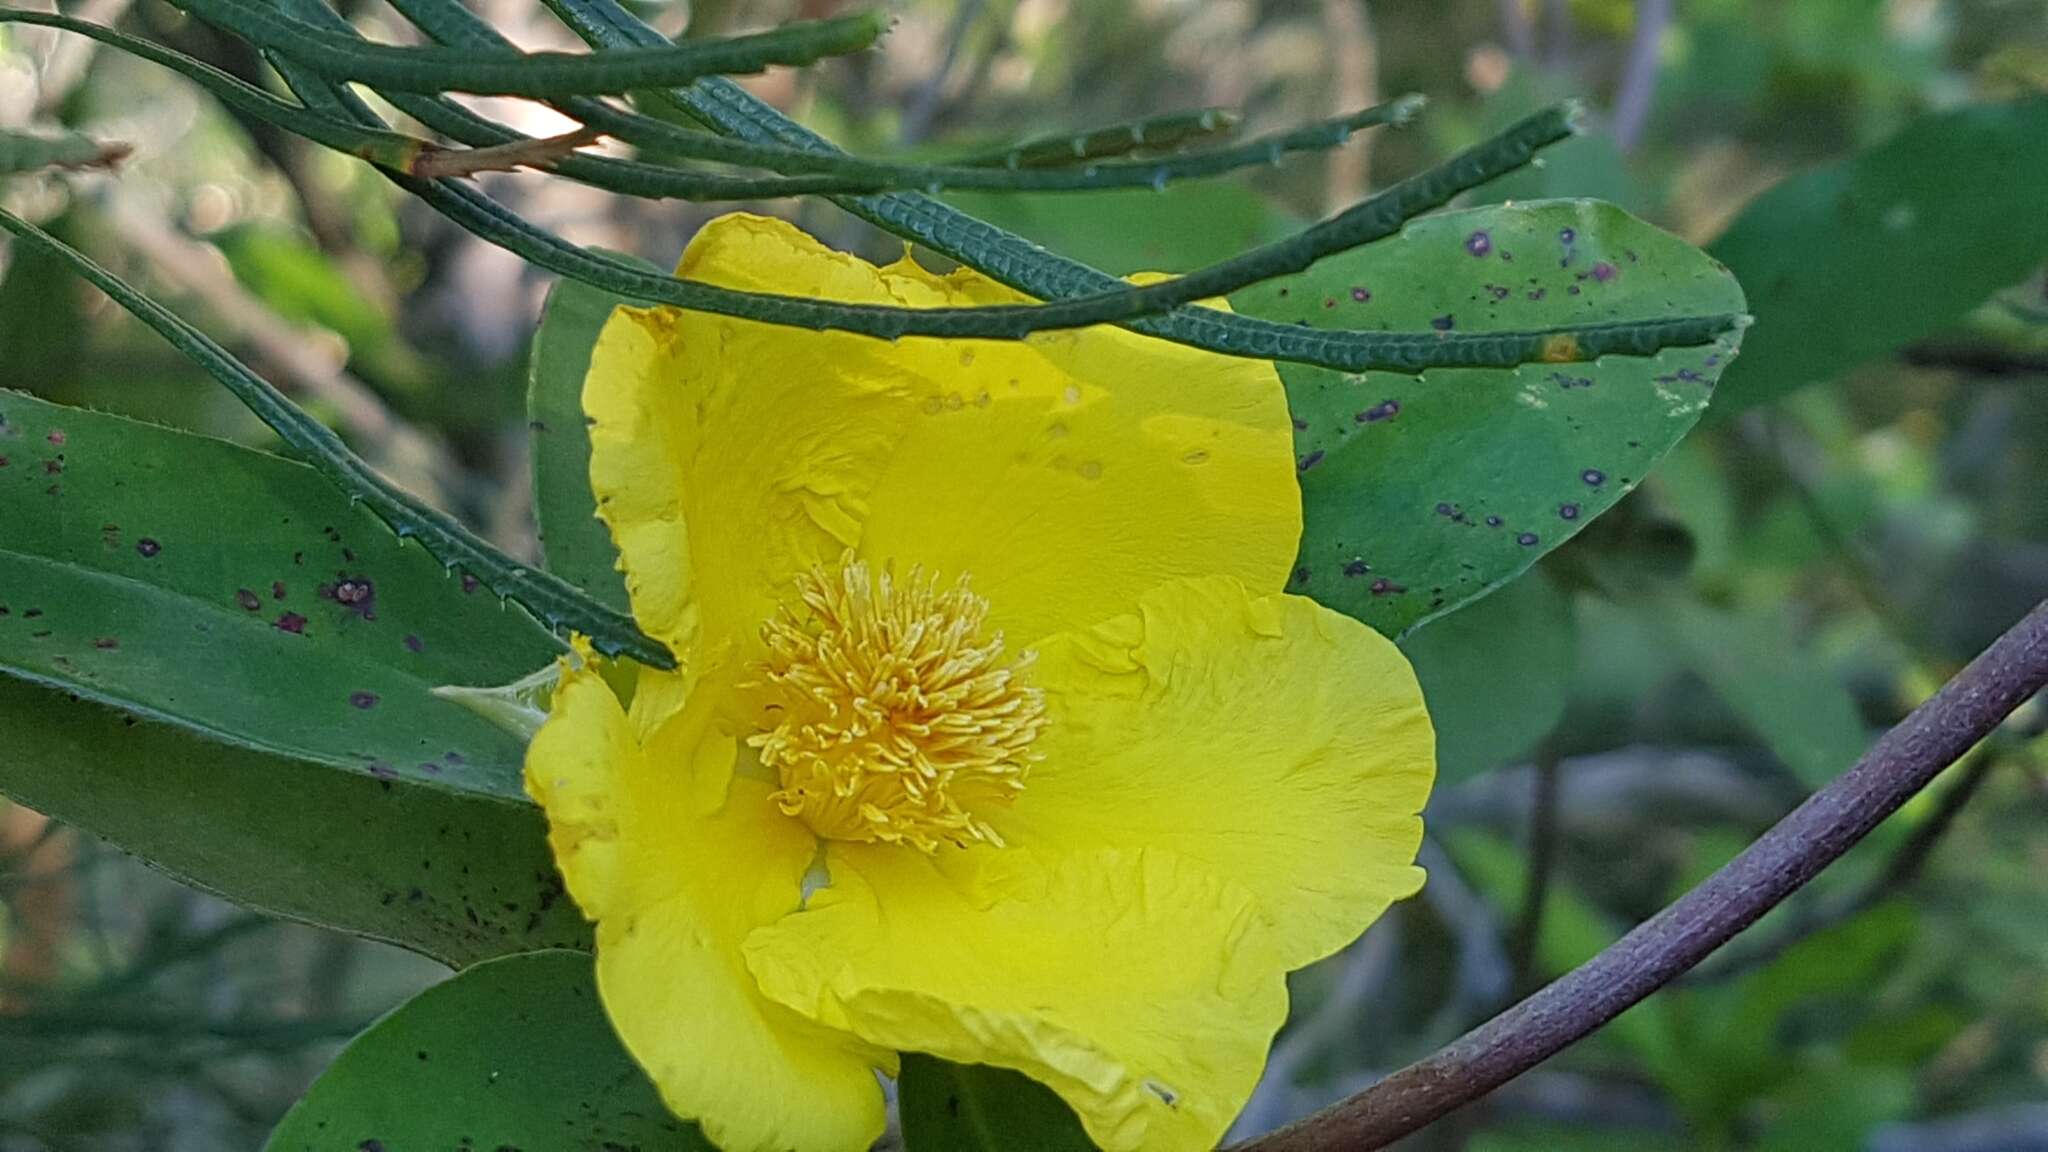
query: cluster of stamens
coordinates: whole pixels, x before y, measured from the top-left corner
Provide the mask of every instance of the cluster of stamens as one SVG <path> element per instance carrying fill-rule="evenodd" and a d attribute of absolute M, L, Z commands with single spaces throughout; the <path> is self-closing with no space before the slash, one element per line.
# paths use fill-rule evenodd
<path fill-rule="evenodd" d="M 1045 717 L 1044 695 L 1024 680 L 1033 654 L 1006 660 L 1002 634 L 982 637 L 989 602 L 969 591 L 965 576 L 948 589 L 916 567 L 901 583 L 886 569 L 877 576 L 849 555 L 834 576 L 817 567 L 797 580 L 797 603 L 784 603 L 762 629 L 766 653 L 760 684 L 769 692 L 769 727 L 747 740 L 782 783 L 773 799 L 784 813 L 801 818 L 822 838 L 909 844 L 930 853 L 941 844 L 1003 843 L 995 828 L 975 813 L 1008 803 L 1022 788 Z"/>

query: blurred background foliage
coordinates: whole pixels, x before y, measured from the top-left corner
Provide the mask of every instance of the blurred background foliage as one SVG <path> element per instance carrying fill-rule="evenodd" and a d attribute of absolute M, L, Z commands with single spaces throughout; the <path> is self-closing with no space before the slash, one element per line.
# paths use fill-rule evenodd
<path fill-rule="evenodd" d="M 2048 591 L 2048 278 L 2032 269 L 2048 258 L 2048 0 L 905 0 L 884 51 L 748 85 L 859 154 L 942 155 L 1179 107 L 1232 106 L 1256 132 L 1418 90 L 1432 101 L 1419 123 L 1244 179 L 1086 196 L 951 195 L 957 204 L 1113 272 L 1200 266 L 1353 200 L 1564 94 L 1588 98 L 1595 129 L 1482 197 L 1601 196 L 1708 249 L 1742 274 L 1759 326 L 1703 425 L 1630 497 L 1524 579 L 1408 639 L 1442 732 L 1442 774 L 1423 857 L 1432 882 L 1346 952 L 1298 976 L 1295 1013 L 1239 1134 L 1292 1119 L 1429 1050 L 1602 947 L 1732 855 Z M 2048 748 L 2039 701 L 1841 865 L 1706 967 L 1543 1068 L 1413 1140 L 1418 1149 L 2048 1149 Z M 0 127 L 65 125 L 136 146 L 119 176 L 10 181 L 5 200 L 219 335 L 389 473 L 527 558 L 535 554 L 522 397 L 527 348 L 548 279 L 450 227 L 361 164 L 230 114 L 157 68 L 36 29 L 0 32 Z M 0 815 L 0 1152 L 253 1148 L 343 1039 L 443 971 L 395 949 L 253 916 L 165 880 L 107 848 L 15 807 Z M 270 435 L 196 368 L 60 267 L 15 253 L 0 276 L 0 385 L 264 446 Z M 527 174 L 485 176 L 490 192 L 568 238 L 670 264 L 706 209 L 623 199 Z M 153 0 L 67 0 L 66 11 L 140 31 L 260 83 L 272 83 L 249 50 Z M 830 0 L 635 4 L 665 32 L 726 31 L 831 13 Z M 479 0 L 478 10 L 526 48 L 575 46 L 530 0 Z M 897 244 L 822 204 L 769 204 L 840 245 L 887 257 Z M 483 99 L 482 108 L 537 136 L 566 123 L 538 105 Z M 403 35 L 391 11 L 368 1 L 343 6 L 373 36 Z"/>

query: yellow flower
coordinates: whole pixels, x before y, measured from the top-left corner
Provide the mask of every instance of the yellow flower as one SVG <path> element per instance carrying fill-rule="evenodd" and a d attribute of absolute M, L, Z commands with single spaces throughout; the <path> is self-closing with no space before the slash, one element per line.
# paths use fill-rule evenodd
<path fill-rule="evenodd" d="M 641 671 L 627 703 L 584 661 L 570 661 L 525 767 L 569 891 L 597 926 L 598 987 L 617 1032 L 672 1107 L 729 1152 L 863 1149 L 883 1131 L 882 1074 L 903 1050 L 1018 1069 L 1057 1090 L 1103 1149 L 1209 1149 L 1250 1094 L 1286 1008 L 1285 973 L 1338 950 L 1423 880 L 1413 861 L 1433 770 L 1433 736 L 1413 674 L 1392 645 L 1359 623 L 1282 592 L 1301 528 L 1288 414 L 1274 369 L 1101 327 L 1018 342 L 872 341 L 659 309 L 620 309 L 602 331 L 585 385 L 595 493 L 620 550 L 637 621 L 679 656 L 677 672 Z M 973 272 L 934 276 L 907 259 L 879 270 L 770 219 L 728 216 L 702 231 L 679 274 L 737 288 L 921 307 L 1016 302 L 1022 297 Z"/>

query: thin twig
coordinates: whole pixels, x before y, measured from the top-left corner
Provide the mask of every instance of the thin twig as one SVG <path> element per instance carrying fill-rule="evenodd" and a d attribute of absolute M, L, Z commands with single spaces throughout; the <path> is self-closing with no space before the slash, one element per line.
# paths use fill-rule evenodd
<path fill-rule="evenodd" d="M 1439 1051 L 1320 1113 L 1244 1146 L 1238 1152 L 1314 1152 L 1380 1148 L 1485 1095 L 1585 1036 L 1691 968 L 1812 879 L 1990 733 L 2014 710 L 2048 684 L 2048 601 L 2044 601 L 1874 745 L 1857 764 L 1828 784 L 1701 884 L 1582 966 Z"/>
<path fill-rule="evenodd" d="M 1631 151 L 1639 140 L 1653 103 L 1660 62 L 1660 45 L 1671 14 L 1671 0 L 1636 0 L 1632 38 L 1616 100 L 1612 129 L 1618 146 L 1624 152 Z"/>
<path fill-rule="evenodd" d="M 1528 871 L 1520 916 L 1509 939 L 1508 950 L 1515 989 L 1519 993 L 1529 991 L 1536 971 L 1536 952 L 1556 856 L 1559 758 L 1547 749 L 1542 749 L 1533 761 L 1531 810 L 1528 825 Z"/>
<path fill-rule="evenodd" d="M 1378 52 L 1366 0 L 1323 0 L 1322 16 L 1335 76 L 1334 111 L 1339 113 L 1376 103 Z M 1371 135 L 1361 136 L 1351 149 L 1332 152 L 1327 163 L 1325 202 L 1332 211 L 1363 198 L 1370 184 Z"/>
<path fill-rule="evenodd" d="M 1563 72 L 1572 60 L 1574 31 L 1570 0 L 1545 0 L 1544 7 L 1543 51 L 1544 63 L 1554 71 Z"/>
<path fill-rule="evenodd" d="M 522 168 L 544 169 L 584 147 L 599 142 L 606 134 L 598 129 L 585 127 L 557 135 L 512 141 L 504 144 L 469 148 L 432 148 L 421 152 L 408 169 L 411 175 L 425 179 L 466 177 L 485 172 L 512 171 Z"/>
<path fill-rule="evenodd" d="M 944 44 L 938 64 L 910 96 L 897 134 L 903 145 L 921 142 L 930 131 L 939 115 L 949 79 L 954 71 L 963 45 L 981 15 L 984 0 L 963 0 L 956 9 L 945 33 Z"/>
<path fill-rule="evenodd" d="M 1517 61 L 1528 60 L 1534 55 L 1536 40 L 1534 24 L 1527 7 L 1527 0 L 1499 0 L 1499 9 L 1503 35 L 1509 52 Z"/>

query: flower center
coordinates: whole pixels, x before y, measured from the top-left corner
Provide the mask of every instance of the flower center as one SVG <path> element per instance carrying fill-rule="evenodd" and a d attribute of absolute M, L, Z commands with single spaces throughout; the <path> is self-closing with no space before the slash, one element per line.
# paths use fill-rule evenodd
<path fill-rule="evenodd" d="M 909 844 L 930 853 L 940 844 L 1002 843 L 1000 835 L 975 812 L 1006 804 L 1021 790 L 1045 714 L 1043 693 L 1023 679 L 1034 654 L 1007 659 L 1002 636 L 983 637 L 989 602 L 969 591 L 965 577 L 948 589 L 916 567 L 899 583 L 886 568 L 877 576 L 849 555 L 834 577 L 820 567 L 797 579 L 798 603 L 785 602 L 761 630 L 768 653 L 762 669 L 773 726 L 748 738 L 764 764 L 778 772 L 781 788 L 772 797 L 784 813 L 802 818 L 821 838 Z"/>

